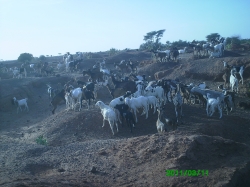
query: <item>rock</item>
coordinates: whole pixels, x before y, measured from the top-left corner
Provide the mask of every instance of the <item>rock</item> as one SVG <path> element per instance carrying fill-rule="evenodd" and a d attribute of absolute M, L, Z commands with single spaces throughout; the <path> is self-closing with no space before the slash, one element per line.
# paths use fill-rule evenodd
<path fill-rule="evenodd" d="M 61 168 L 56 171 L 60 172 L 65 172 L 65 169 Z"/>
<path fill-rule="evenodd" d="M 93 166 L 90 172 L 95 173 L 97 172 L 96 167 Z"/>

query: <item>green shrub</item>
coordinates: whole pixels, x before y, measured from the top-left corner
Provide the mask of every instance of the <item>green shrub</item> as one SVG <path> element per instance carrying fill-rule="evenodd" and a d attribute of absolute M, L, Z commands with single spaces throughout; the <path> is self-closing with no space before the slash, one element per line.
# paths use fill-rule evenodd
<path fill-rule="evenodd" d="M 47 140 L 42 136 L 44 135 L 40 135 L 36 140 L 36 143 L 42 145 L 47 145 Z"/>

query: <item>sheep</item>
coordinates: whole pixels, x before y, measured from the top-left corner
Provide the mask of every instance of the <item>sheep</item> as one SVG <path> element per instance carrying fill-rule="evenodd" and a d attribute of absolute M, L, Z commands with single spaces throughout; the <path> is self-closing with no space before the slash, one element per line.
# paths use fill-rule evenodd
<path fill-rule="evenodd" d="M 220 120 L 222 117 L 222 109 L 220 97 L 217 97 L 217 99 L 211 97 L 211 94 L 207 93 L 207 106 L 206 108 L 207 116 L 212 116 L 214 114 L 215 110 L 215 108 L 218 108 L 220 114 L 220 118 L 219 116 Z"/>
<path fill-rule="evenodd" d="M 24 106 L 28 113 L 29 109 L 27 104 L 27 100 L 29 99 L 25 98 L 20 100 L 15 99 L 17 98 L 15 96 L 12 101 L 14 101 L 12 103 L 17 105 L 17 115 L 19 111 L 19 108 L 22 112 L 22 108 L 20 107 Z"/>
<path fill-rule="evenodd" d="M 105 120 L 107 120 L 109 122 L 111 130 L 114 136 L 114 125 L 116 124 L 117 131 L 118 133 L 118 128 L 117 119 L 116 115 L 114 111 L 110 106 L 106 105 L 101 101 L 99 101 L 94 105 L 97 106 L 101 109 L 101 113 L 103 116 L 103 126 L 102 126 L 103 128 L 105 124 Z"/>
<path fill-rule="evenodd" d="M 236 88 L 236 92 L 238 93 L 238 82 L 239 82 L 235 75 L 234 76 L 234 71 L 232 68 L 230 78 L 230 85 L 232 93 Z"/>
<path fill-rule="evenodd" d="M 127 97 L 126 99 L 125 97 L 125 104 L 126 104 L 133 110 L 136 120 L 136 124 L 138 121 L 136 113 L 137 109 L 142 108 L 145 110 L 143 111 L 142 115 L 146 113 L 146 120 L 148 117 L 148 107 L 149 109 L 148 103 L 148 99 L 146 97 L 142 96 L 141 96 L 137 98 L 131 98 L 131 99 Z"/>
<path fill-rule="evenodd" d="M 170 129 L 175 130 L 177 129 L 177 124 L 178 126 L 177 120 L 172 119 L 166 116 L 166 114 L 164 112 L 165 107 L 159 107 L 161 108 L 157 108 L 158 114 L 158 118 L 160 122 L 164 124 L 165 130 L 165 131 Z M 163 125 L 159 123 L 158 127 L 159 126 L 161 126 Z"/>

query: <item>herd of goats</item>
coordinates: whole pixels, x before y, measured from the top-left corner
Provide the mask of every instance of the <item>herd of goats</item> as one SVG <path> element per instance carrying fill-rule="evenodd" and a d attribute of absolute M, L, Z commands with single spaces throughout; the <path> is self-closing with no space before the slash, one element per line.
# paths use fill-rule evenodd
<path fill-rule="evenodd" d="M 137 116 L 139 109 L 143 109 L 141 116 L 145 114 L 147 120 L 150 107 L 153 108 L 154 112 L 158 111 L 158 117 L 156 124 L 158 132 L 162 132 L 176 129 L 182 118 L 182 104 L 198 104 L 206 108 L 207 116 L 212 116 L 217 109 L 219 113 L 219 118 L 222 118 L 223 111 L 226 111 L 227 115 L 236 107 L 235 102 L 235 93 L 238 93 L 239 83 L 243 84 L 243 78 L 244 66 L 231 66 L 224 62 L 225 73 L 223 76 L 224 84 L 217 86 L 222 91 L 209 90 L 204 82 L 198 85 L 191 83 L 188 85 L 182 83 L 177 79 L 173 80 L 169 79 L 163 79 L 156 81 L 148 81 L 145 75 L 138 75 L 136 67 L 134 67 L 132 62 L 124 60 L 114 66 L 118 69 L 123 69 L 120 67 L 130 67 L 131 72 L 122 78 L 112 71 L 106 68 L 105 60 L 96 64 L 92 68 L 82 72 L 83 76 L 89 75 L 89 82 L 78 81 L 74 80 L 67 82 L 61 90 L 53 88 L 49 84 L 47 91 L 51 99 L 51 104 L 53 107 L 52 113 L 54 114 L 57 107 L 60 102 L 65 101 L 67 110 L 77 110 L 81 111 L 84 101 L 88 110 L 92 100 L 96 102 L 95 106 L 100 108 L 103 119 L 103 127 L 106 119 L 109 123 L 114 136 L 115 125 L 118 133 L 118 122 L 122 124 L 125 120 L 131 131 L 138 121 Z M 96 101 L 98 91 L 104 87 L 106 87 L 113 99 L 108 105 L 101 101 Z M 28 112 L 27 98 L 18 100 L 14 97 L 12 102 L 18 106 L 17 113 L 21 110 L 23 105 Z M 173 104 L 175 111 L 175 116 L 171 117 L 166 114 L 164 107 L 168 103 Z M 247 103 L 242 102 L 238 105 L 241 107 L 250 108 Z M 240 74 L 240 81 L 235 75 Z"/>
<path fill-rule="evenodd" d="M 173 61 L 177 61 L 177 57 L 181 54 L 187 53 L 189 50 L 190 48 L 192 52 L 193 50 L 193 55 L 197 57 L 205 56 L 209 56 L 209 58 L 218 58 L 223 56 L 224 54 L 224 50 L 226 46 L 226 39 L 222 37 L 223 38 L 217 39 L 211 39 L 211 41 L 203 44 L 199 42 L 192 41 L 191 43 L 189 42 L 186 47 L 183 48 L 185 49 L 179 49 L 178 51 L 177 47 L 173 47 L 172 49 L 162 50 L 164 51 L 157 49 L 159 50 L 152 50 L 150 51 L 155 54 L 153 55 L 161 62 L 173 60 Z M 203 51 L 203 55 L 202 53 Z"/>

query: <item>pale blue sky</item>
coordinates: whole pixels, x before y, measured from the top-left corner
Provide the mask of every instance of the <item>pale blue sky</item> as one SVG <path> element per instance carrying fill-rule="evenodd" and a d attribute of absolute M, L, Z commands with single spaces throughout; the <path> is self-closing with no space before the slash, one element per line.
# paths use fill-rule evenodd
<path fill-rule="evenodd" d="M 235 35 L 239 35 L 243 38 L 250 38 L 250 28 L 249 24 L 250 16 L 250 0 L 211 0 L 207 1 L 199 0 L 0 0 L 0 59 L 7 60 L 16 60 L 21 53 L 30 53 L 37 58 L 41 55 L 56 55 L 67 52 L 74 53 L 78 51 L 87 52 L 93 52 L 106 51 L 111 48 L 122 49 L 129 48 L 134 49 L 139 48 L 140 44 L 144 43 L 143 38 L 146 33 L 163 29 L 166 30 L 161 42 L 182 40 L 186 41 L 199 40 L 205 40 L 206 35 L 217 32 L 224 37 L 229 37 Z"/>

